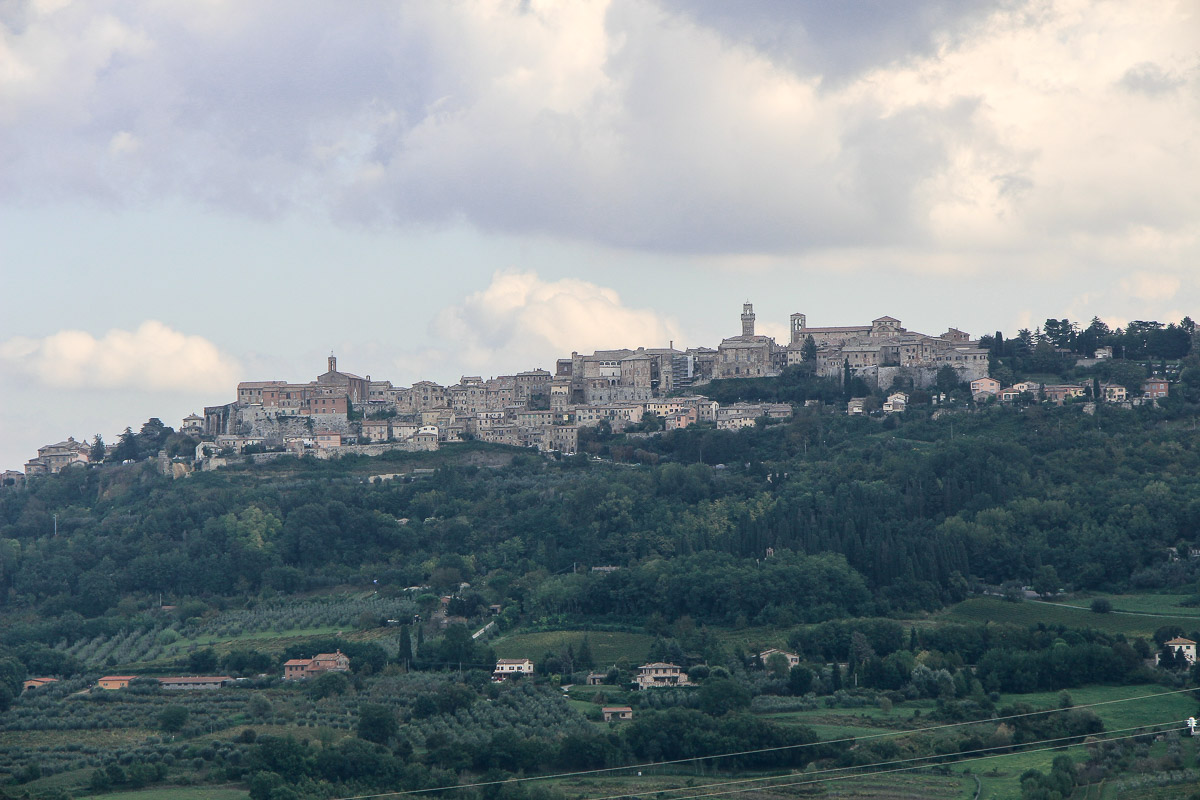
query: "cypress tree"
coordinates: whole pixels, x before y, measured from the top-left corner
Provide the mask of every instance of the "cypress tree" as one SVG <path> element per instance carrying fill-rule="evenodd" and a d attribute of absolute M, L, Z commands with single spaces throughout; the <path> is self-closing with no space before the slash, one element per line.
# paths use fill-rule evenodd
<path fill-rule="evenodd" d="M 408 626 L 403 626 L 401 629 L 398 644 L 398 658 L 402 664 L 406 664 L 412 659 L 412 644 Z"/>
<path fill-rule="evenodd" d="M 589 638 L 585 636 L 580 646 L 578 653 L 575 657 L 576 666 L 580 669 L 592 670 L 595 666 L 594 659 L 591 651 Z"/>

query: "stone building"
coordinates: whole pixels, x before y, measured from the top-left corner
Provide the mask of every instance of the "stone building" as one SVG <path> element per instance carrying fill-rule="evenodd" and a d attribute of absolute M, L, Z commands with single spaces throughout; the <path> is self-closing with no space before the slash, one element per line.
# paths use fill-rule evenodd
<path fill-rule="evenodd" d="M 331 354 L 328 359 L 326 372 L 317 377 L 316 382 L 319 386 L 336 388 L 339 395 L 345 397 L 351 404 L 358 405 L 367 403 L 369 396 L 369 386 L 371 382 L 369 375 L 365 378 L 349 373 L 338 371 L 336 357 Z"/>
<path fill-rule="evenodd" d="M 988 377 L 988 351 L 974 344 L 967 333 L 952 327 L 942 335 L 933 336 L 906 330 L 898 319 L 888 316 L 876 318 L 868 325 L 824 327 L 810 327 L 804 314 L 791 314 L 791 339 L 787 347 L 786 363 L 800 363 L 803 345 L 810 336 L 817 348 L 817 373 L 830 377 L 839 377 L 847 366 L 857 376 L 886 387 L 897 377 L 911 378 L 917 387 L 928 387 L 934 383 L 937 370 L 945 366 L 951 366 L 963 382 Z"/>
<path fill-rule="evenodd" d="M 64 441 L 40 447 L 35 458 L 30 459 L 24 466 L 25 476 L 56 474 L 67 467 L 78 464 L 85 465 L 89 463 L 90 446 L 83 442 L 77 442 L 71 437 Z"/>
<path fill-rule="evenodd" d="M 712 374 L 713 379 L 731 378 L 764 377 L 777 375 L 779 371 L 776 355 L 780 349 L 773 338 L 755 334 L 755 317 L 752 304 L 744 303 L 741 317 L 742 329 L 741 335 L 725 339 L 719 344 Z"/>

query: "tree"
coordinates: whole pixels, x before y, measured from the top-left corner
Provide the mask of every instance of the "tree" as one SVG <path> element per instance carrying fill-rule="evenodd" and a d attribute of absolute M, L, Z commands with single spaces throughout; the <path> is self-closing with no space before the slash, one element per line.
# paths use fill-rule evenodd
<path fill-rule="evenodd" d="M 1091 602 L 1090 607 L 1092 612 L 1100 614 L 1106 614 L 1112 612 L 1112 604 L 1107 598 L 1096 598 Z"/>
<path fill-rule="evenodd" d="M 26 669 L 23 663 L 14 657 L 0 658 L 0 711 L 5 711 L 10 707 L 12 702 L 21 692 L 26 676 Z"/>
<path fill-rule="evenodd" d="M 218 665 L 218 657 L 214 649 L 210 647 L 194 651 L 188 655 L 188 666 L 189 670 L 196 674 L 203 674 L 210 673 L 216 670 Z"/>
<path fill-rule="evenodd" d="M 120 436 L 118 443 L 110 455 L 108 455 L 106 460 L 117 463 L 122 463 L 126 461 L 136 461 L 139 457 L 139 451 L 137 441 L 135 435 L 130 427 L 126 427 Z"/>
<path fill-rule="evenodd" d="M 801 349 L 801 357 L 804 362 L 814 362 L 817 358 L 817 348 L 812 334 L 806 336 Z"/>
<path fill-rule="evenodd" d="M 575 656 L 574 661 L 577 668 L 583 670 L 590 670 L 594 668 L 595 664 L 590 645 L 589 638 L 585 635 L 578 652 Z"/>
<path fill-rule="evenodd" d="M 89 454 L 89 460 L 93 463 L 100 463 L 104 461 L 106 454 L 106 449 L 103 439 L 98 432 L 93 438 Z"/>
<path fill-rule="evenodd" d="M 788 677 L 788 687 L 791 694 L 797 696 L 805 695 L 811 691 L 813 682 L 814 675 L 810 669 L 803 665 L 796 665 L 789 670 Z"/>
<path fill-rule="evenodd" d="M 475 643 L 467 626 L 457 623 L 451 625 L 447 628 L 439 650 L 439 656 L 438 660 L 447 665 L 475 665 Z"/>
<path fill-rule="evenodd" d="M 733 678 L 711 678 L 702 685 L 699 694 L 699 706 L 702 711 L 713 716 L 720 716 L 736 710 L 748 708 L 751 701 L 751 691 Z"/>
<path fill-rule="evenodd" d="M 1188 667 L 1189 663 L 1186 657 L 1176 648 L 1165 644 L 1160 650 L 1158 662 L 1158 666 L 1169 671 L 1176 671 L 1184 669 Z"/>
<path fill-rule="evenodd" d="M 1045 595 L 1053 594 L 1057 592 L 1061 586 L 1061 582 L 1055 568 L 1051 565 L 1043 565 L 1036 570 L 1033 577 L 1032 584 L 1033 590 L 1040 594 Z"/>
<path fill-rule="evenodd" d="M 172 733 L 180 731 L 186 724 L 189 718 L 190 713 L 186 707 L 179 705 L 169 705 L 160 712 L 158 716 L 158 720 L 159 726 L 162 731 Z"/>
<path fill-rule="evenodd" d="M 139 451 L 143 457 L 153 456 L 161 449 L 167 438 L 174 431 L 165 425 L 159 418 L 150 418 L 141 427 L 137 437 Z"/>
<path fill-rule="evenodd" d="M 958 374 L 952 366 L 944 365 L 937 371 L 935 383 L 939 392 L 947 394 L 960 387 L 961 381 Z"/>
<path fill-rule="evenodd" d="M 284 787 L 284 778 L 277 773 L 268 771 L 261 771 L 254 774 L 249 780 L 249 794 L 250 800 L 269 800 L 273 791 L 278 788 Z"/>
<path fill-rule="evenodd" d="M 413 653 L 412 647 L 412 643 L 409 631 L 409 626 L 406 625 L 401 627 L 400 634 L 398 638 L 398 658 L 401 663 L 406 665 L 411 661 Z"/>
<path fill-rule="evenodd" d="M 1052 343 L 1048 339 L 1043 339 L 1034 348 L 1030 363 L 1031 368 L 1036 372 L 1047 373 L 1057 373 L 1061 368 L 1063 363 L 1056 352 Z"/>
<path fill-rule="evenodd" d="M 780 677 L 784 677 L 788 675 L 789 669 L 789 664 L 787 656 L 779 652 L 771 654 L 767 659 L 765 665 L 766 669 L 771 672 Z"/>
<path fill-rule="evenodd" d="M 337 694 L 344 694 L 349 687 L 350 680 L 344 672 L 324 672 L 309 684 L 309 694 L 315 699 L 322 699 Z"/>
<path fill-rule="evenodd" d="M 395 713 L 385 705 L 366 703 L 359 708 L 359 718 L 356 731 L 359 738 L 378 744 L 385 744 L 397 735 L 399 730 L 399 724 Z"/>

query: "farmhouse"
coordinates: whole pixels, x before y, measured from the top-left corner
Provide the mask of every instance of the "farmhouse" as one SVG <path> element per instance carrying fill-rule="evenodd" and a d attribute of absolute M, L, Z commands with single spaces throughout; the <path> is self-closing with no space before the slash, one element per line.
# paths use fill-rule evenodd
<path fill-rule="evenodd" d="M 161 687 L 165 690 L 173 691 L 184 690 L 213 690 L 221 688 L 231 683 L 233 679 L 228 676 L 192 676 L 188 677 L 168 677 L 158 678 Z"/>
<path fill-rule="evenodd" d="M 769 658 L 775 654 L 779 654 L 785 657 L 789 668 L 800 665 L 800 657 L 796 654 L 773 648 L 768 650 L 764 651 L 759 654 L 759 658 L 765 666 Z"/>
<path fill-rule="evenodd" d="M 629 720 L 633 718 L 633 711 L 631 707 L 627 706 L 622 706 L 618 707 L 602 707 L 603 721 L 608 722 L 614 720 Z"/>
<path fill-rule="evenodd" d="M 325 672 L 338 671 L 343 672 L 349 670 L 349 658 L 338 650 L 334 653 L 327 653 L 319 654 L 311 659 L 292 659 L 285 662 L 283 679 L 288 680 L 295 680 L 309 678 Z"/>
<path fill-rule="evenodd" d="M 686 676 L 678 665 L 661 662 L 656 662 L 640 666 L 635 681 L 638 689 L 646 689 L 667 686 L 677 686 L 690 685 Z"/>
<path fill-rule="evenodd" d="M 130 682 L 139 676 L 105 676 L 98 679 L 97 684 L 98 689 L 113 690 L 127 688 Z"/>
<path fill-rule="evenodd" d="M 1164 649 L 1169 648 L 1173 651 L 1176 657 L 1182 655 L 1189 664 L 1196 664 L 1196 642 L 1192 640 L 1179 637 L 1164 642 Z M 1161 660 L 1161 652 L 1156 657 L 1156 665 Z"/>
<path fill-rule="evenodd" d="M 533 674 L 534 670 L 533 662 L 527 658 L 520 659 L 499 659 L 496 663 L 495 669 L 493 675 L 493 680 L 498 681 L 502 681 L 511 676 L 516 675 Z"/>

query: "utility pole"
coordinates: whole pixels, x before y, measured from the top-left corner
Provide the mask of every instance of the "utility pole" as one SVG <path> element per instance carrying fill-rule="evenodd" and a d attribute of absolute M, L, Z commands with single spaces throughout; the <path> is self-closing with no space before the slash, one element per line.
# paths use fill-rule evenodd
<path fill-rule="evenodd" d="M 56 538 L 57 534 L 57 514 L 53 514 L 54 528 L 54 535 Z"/>

